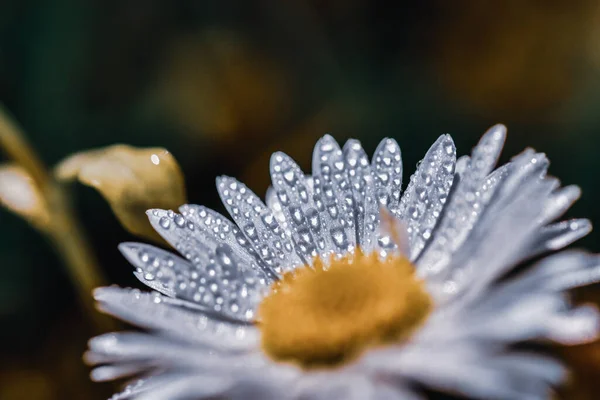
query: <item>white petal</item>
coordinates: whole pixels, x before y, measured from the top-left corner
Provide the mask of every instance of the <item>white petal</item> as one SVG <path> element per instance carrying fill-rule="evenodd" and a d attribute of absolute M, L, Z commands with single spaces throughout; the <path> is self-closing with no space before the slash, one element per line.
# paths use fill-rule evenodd
<path fill-rule="evenodd" d="M 355 204 L 355 200 L 348 174 L 348 167 L 344 159 L 342 151 L 337 143 L 331 136 L 327 135 L 318 141 L 314 149 L 312 167 L 314 187 L 313 198 L 318 212 L 309 217 L 309 224 L 319 224 L 329 228 L 331 232 L 337 233 L 323 236 L 328 246 L 340 254 L 353 251 L 357 244 L 357 235 L 358 211 Z M 343 237 L 347 240 L 337 240 Z"/>
<path fill-rule="evenodd" d="M 92 370 L 89 377 L 96 382 L 103 382 L 110 381 L 127 377 L 147 371 L 150 367 L 142 363 L 128 364 L 122 363 L 118 365 L 107 365 L 98 367 Z"/>
<path fill-rule="evenodd" d="M 357 242 L 365 253 L 368 253 L 374 249 L 376 245 L 376 235 L 378 231 L 379 215 L 379 204 L 376 198 L 375 189 L 375 175 L 372 170 L 367 156 L 359 141 L 355 140 L 348 140 L 344 146 L 343 151 L 347 172 L 353 194 L 355 211 L 356 222 L 355 226 L 356 230 Z"/>
<path fill-rule="evenodd" d="M 456 151 L 452 138 L 448 135 L 442 135 L 431 147 L 419 165 L 418 169 L 411 177 L 410 182 L 402 197 L 399 208 L 394 213 L 407 224 L 411 246 L 411 260 L 415 259 L 423 249 L 425 244 L 432 234 L 436 223 L 441 213 L 451 188 L 454 177 L 456 157 Z"/>
<path fill-rule="evenodd" d="M 115 287 L 96 288 L 94 295 L 100 310 L 115 316 L 132 324 L 148 329 L 155 330 L 169 334 L 185 340 L 193 340 L 199 343 L 225 349 L 250 349 L 256 347 L 258 339 L 256 329 L 250 326 L 215 320 L 208 316 L 190 309 L 185 309 L 180 301 L 161 296 L 156 293 L 143 293 L 135 289 L 124 289 Z"/>
<path fill-rule="evenodd" d="M 586 219 L 576 219 L 574 220 L 564 221 L 543 227 L 540 230 L 538 241 L 538 247 L 532 249 L 532 254 L 535 255 L 549 251 L 554 251 L 565 247 L 576 241 L 590 233 L 592 229 L 591 222 Z"/>
<path fill-rule="evenodd" d="M 302 263 L 294 251 L 292 240 L 281 226 L 271 210 L 248 188 L 242 183 L 232 178 L 223 176 L 217 179 L 217 188 L 223 202 L 228 211 L 252 245 L 259 257 L 278 274 L 287 271 Z"/>
<path fill-rule="evenodd" d="M 273 185 L 292 234 L 293 241 L 296 252 L 304 264 L 311 265 L 314 257 L 320 255 L 325 259 L 333 250 L 328 246 L 329 240 L 333 235 L 324 224 L 314 224 L 310 222 L 319 213 L 313 201 L 311 192 L 303 172 L 291 158 L 283 153 L 277 151 L 271 158 L 271 176 Z"/>
<path fill-rule="evenodd" d="M 210 253 L 209 261 L 205 263 L 196 262 L 192 264 L 166 251 L 149 245 L 137 243 L 123 243 L 118 247 L 128 260 L 139 269 L 137 276 L 146 281 L 153 282 L 157 279 L 166 290 L 167 294 L 174 293 L 176 297 L 196 304 L 198 309 L 228 316 L 235 319 L 247 321 L 253 320 L 255 309 L 262 298 L 267 283 L 256 274 L 257 270 L 246 267 L 239 263 L 230 246 L 224 243 L 219 244 L 214 252 Z"/>
<path fill-rule="evenodd" d="M 371 167 L 375 176 L 375 184 L 376 196 L 381 205 L 385 205 L 388 209 L 396 209 L 399 204 L 401 192 L 403 167 L 400 148 L 395 140 L 387 138 L 380 142 L 372 158 Z"/>
<path fill-rule="evenodd" d="M 299 380 L 297 387 L 293 389 L 292 399 L 297 399 L 324 400 L 335 399 L 345 399 L 354 400 L 371 399 L 372 391 L 371 384 L 364 374 L 352 374 L 342 371 L 333 371 L 331 372 L 315 372 L 310 374 L 306 374 L 303 378 Z"/>
<path fill-rule="evenodd" d="M 474 398 L 497 399 L 511 399 L 515 398 L 537 400 L 547 397 L 550 393 L 552 384 L 559 383 L 564 377 L 564 371 L 556 361 L 534 355 L 516 354 L 495 356 L 486 352 L 483 348 L 463 347 L 419 348 L 413 346 L 402 351 L 392 351 L 373 353 L 366 362 L 369 367 L 383 376 L 413 379 L 428 387 L 468 396 Z"/>
<path fill-rule="evenodd" d="M 581 196 L 581 190 L 578 186 L 570 185 L 572 186 L 567 186 L 556 191 L 548 200 L 544 205 L 544 211 L 542 215 L 542 224 L 550 222 L 561 216 Z"/>
<path fill-rule="evenodd" d="M 142 379 L 138 379 L 130 383 L 120 392 L 113 395 L 109 400 L 124 400 L 129 399 L 142 393 L 148 390 L 152 390 L 177 377 L 177 378 L 181 376 L 180 374 L 164 374 L 157 376 L 147 376 Z"/>
<path fill-rule="evenodd" d="M 471 232 L 468 240 L 455 253 L 444 271 L 436 277 L 427 279 L 431 282 L 455 282 L 458 286 L 458 290 L 469 290 L 473 296 L 503 274 L 509 271 L 515 264 L 531 255 L 535 238 L 539 228 L 539 217 L 542 211 L 539 205 L 545 201 L 555 188 L 557 181 L 550 179 L 541 179 L 539 175 L 545 171 L 545 167 L 539 167 L 544 156 L 528 153 L 512 166 L 513 171 L 499 186 L 497 194 Z M 528 184 L 518 185 L 523 179 L 527 180 Z"/>
<path fill-rule="evenodd" d="M 439 225 L 435 230 L 430 244 L 424 252 L 419 263 L 423 266 L 420 273 L 425 276 L 429 274 L 441 271 L 448 263 L 449 256 L 464 242 L 490 198 L 489 190 L 492 190 L 498 180 L 487 176 L 494 167 L 504 143 L 506 132 L 506 128 L 500 124 L 489 129 L 473 150 L 471 157 L 461 158 L 460 173 L 460 178 L 455 184 L 450 195 L 448 203 L 445 207 Z"/>
<path fill-rule="evenodd" d="M 268 207 L 270 208 L 273 213 L 279 224 L 285 231 L 288 236 L 291 237 L 291 232 L 289 227 L 281 204 L 278 199 L 277 194 L 274 188 L 271 185 L 267 190 L 265 202 Z"/>
<path fill-rule="evenodd" d="M 247 241 L 238 228 L 225 217 L 214 211 L 204 207 L 190 204 L 181 206 L 182 215 L 169 210 L 153 209 L 147 211 L 148 218 L 154 229 L 170 244 L 190 261 L 195 264 L 210 263 L 219 249 L 228 248 L 235 258 L 241 272 L 259 279 L 270 281 L 276 278 L 269 266 L 261 262 L 254 249 Z"/>
<path fill-rule="evenodd" d="M 562 316 L 556 316 L 546 321 L 546 336 L 550 339 L 566 345 L 573 345 L 587 343 L 597 339 L 600 333 L 600 316 L 597 309 L 591 306 L 581 306 L 571 310 L 565 311 Z"/>
<path fill-rule="evenodd" d="M 228 389 L 232 384 L 234 380 L 232 378 L 208 376 L 187 375 L 171 379 L 167 381 L 162 385 L 151 390 L 144 391 L 134 399 L 138 400 L 162 400 L 166 399 L 173 400 L 180 400 L 214 398 Z"/>

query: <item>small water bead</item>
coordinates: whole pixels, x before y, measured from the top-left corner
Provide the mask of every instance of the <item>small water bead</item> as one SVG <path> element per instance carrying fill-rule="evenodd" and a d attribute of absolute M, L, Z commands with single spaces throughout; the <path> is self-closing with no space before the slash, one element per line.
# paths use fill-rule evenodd
<path fill-rule="evenodd" d="M 345 205 L 345 206 L 350 208 L 354 206 L 354 199 L 353 195 L 349 194 L 344 199 L 343 205 L 344 203 Z"/>
<path fill-rule="evenodd" d="M 580 226 L 578 221 L 574 221 L 569 224 L 569 228 L 574 231 L 578 229 L 579 227 Z"/>
<path fill-rule="evenodd" d="M 291 166 L 290 168 L 283 172 L 283 175 L 284 179 L 289 186 L 294 186 L 296 183 L 296 175 L 294 170 Z"/>
<path fill-rule="evenodd" d="M 385 206 L 388 205 L 389 200 L 388 191 L 384 188 L 379 188 L 377 189 L 376 190 L 376 196 L 380 204 Z"/>
<path fill-rule="evenodd" d="M 284 206 L 288 206 L 289 204 L 289 198 L 286 192 L 284 191 L 278 191 L 277 194 L 277 196 L 281 205 Z"/>
<path fill-rule="evenodd" d="M 318 238 L 317 243 L 317 245 L 320 250 L 324 250 L 326 246 L 326 241 L 324 239 L 320 238 Z"/>
<path fill-rule="evenodd" d="M 244 228 L 244 232 L 249 239 L 252 240 L 256 239 L 257 237 L 257 233 L 256 228 L 254 224 L 250 222 Z"/>
<path fill-rule="evenodd" d="M 449 140 L 445 140 L 444 145 L 444 149 L 447 155 L 451 155 L 454 154 L 455 150 L 455 146 L 452 140 L 451 139 Z"/>
<path fill-rule="evenodd" d="M 331 229 L 330 233 L 334 243 L 337 247 L 341 249 L 346 247 L 348 246 L 346 233 L 342 227 L 338 227 Z"/>
<path fill-rule="evenodd" d="M 391 249 L 395 248 L 395 243 L 394 243 L 389 235 L 384 235 L 386 236 L 380 236 L 378 239 L 378 244 L 380 248 L 385 249 Z"/>
<path fill-rule="evenodd" d="M 447 173 L 454 173 L 455 163 L 450 160 L 447 161 L 445 161 L 442 165 L 444 169 L 445 169 Z"/>
<path fill-rule="evenodd" d="M 209 306 L 213 305 L 214 303 L 214 297 L 211 293 L 207 292 L 203 294 L 202 297 L 201 301 L 205 304 Z"/>
<path fill-rule="evenodd" d="M 226 244 L 220 244 L 217 248 L 215 252 L 216 255 L 222 266 L 228 266 L 232 267 L 236 265 L 233 259 L 233 254 L 232 250 L 230 246 Z"/>
<path fill-rule="evenodd" d="M 305 217 L 300 207 L 290 207 L 290 213 L 292 217 L 293 222 L 297 225 L 301 225 L 304 223 Z"/>
<path fill-rule="evenodd" d="M 307 212 L 307 217 L 310 225 L 316 232 L 320 231 L 320 222 L 319 213 L 314 208 L 310 208 Z"/>
<path fill-rule="evenodd" d="M 176 215 L 174 218 L 174 221 L 177 226 L 182 227 L 185 225 L 185 221 L 186 222 L 184 217 L 180 215 Z"/>
<path fill-rule="evenodd" d="M 153 297 L 152 299 L 153 303 L 158 304 L 160 304 L 162 301 L 162 297 L 161 295 L 157 293 L 153 293 Z"/>
<path fill-rule="evenodd" d="M 208 276 L 213 277 L 217 275 L 217 267 L 213 262 L 206 267 L 206 271 L 208 275 Z"/>
<path fill-rule="evenodd" d="M 300 185 L 299 187 L 298 185 L 298 192 L 299 196 L 302 201 L 302 202 L 307 203 L 309 199 L 307 190 L 306 189 L 304 186 Z"/>
<path fill-rule="evenodd" d="M 322 212 L 326 209 L 325 208 L 324 204 L 320 197 L 315 196 L 313 199 L 313 201 L 317 210 L 320 212 Z"/>
<path fill-rule="evenodd" d="M 335 199 L 333 188 L 331 185 L 332 184 L 324 184 L 323 187 L 323 192 L 326 198 L 332 200 L 330 199 Z"/>
<path fill-rule="evenodd" d="M 320 150 L 324 153 L 328 153 L 333 151 L 335 147 L 335 143 L 334 143 L 330 140 L 323 140 L 321 146 L 320 145 Z"/>
<path fill-rule="evenodd" d="M 383 184 L 387 184 L 389 179 L 389 174 L 385 172 L 382 172 L 377 175 L 380 180 Z"/>
<path fill-rule="evenodd" d="M 274 217 L 274 215 L 270 213 L 266 214 L 261 217 L 263 222 L 265 226 L 272 230 L 274 230 L 278 228 L 278 224 Z"/>
<path fill-rule="evenodd" d="M 305 228 L 301 228 L 303 229 L 298 230 L 299 238 L 305 243 L 310 243 L 311 241 L 311 235 L 309 230 Z"/>
<path fill-rule="evenodd" d="M 416 206 L 412 206 L 408 208 L 408 215 L 413 219 L 418 219 L 419 215 L 419 211 L 417 207 Z"/>
<path fill-rule="evenodd" d="M 170 227 L 170 219 L 166 217 L 162 217 L 161 219 L 160 217 L 159 223 L 162 228 L 167 229 Z"/>
<path fill-rule="evenodd" d="M 148 253 L 145 250 L 141 250 L 139 254 L 139 259 L 144 263 L 148 263 L 150 259 L 150 257 Z"/>
<path fill-rule="evenodd" d="M 338 214 L 338 209 L 336 205 L 332 205 L 327 208 L 327 210 L 328 212 L 332 219 L 333 218 L 337 218 Z"/>

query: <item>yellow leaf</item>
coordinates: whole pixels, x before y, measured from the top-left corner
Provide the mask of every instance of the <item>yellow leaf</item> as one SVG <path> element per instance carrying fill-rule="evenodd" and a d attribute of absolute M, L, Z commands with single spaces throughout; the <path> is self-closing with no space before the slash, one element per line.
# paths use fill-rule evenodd
<path fill-rule="evenodd" d="M 65 181 L 77 179 L 82 183 L 98 190 L 109 203 L 114 213 L 125 228 L 134 234 L 161 241 L 148 222 L 145 211 L 152 208 L 175 209 L 186 202 L 184 179 L 180 168 L 176 160 L 167 150 L 160 148 L 152 148 L 140 149 L 125 145 L 115 145 L 103 149 L 80 152 L 65 159 L 54 169 L 57 179 Z"/>
<path fill-rule="evenodd" d="M 50 225 L 50 214 L 48 206 L 40 190 L 31 176 L 25 169 L 15 164 L 5 164 L 0 166 L 0 203 L 9 210 L 22 217 L 38 228 L 44 230 Z"/>

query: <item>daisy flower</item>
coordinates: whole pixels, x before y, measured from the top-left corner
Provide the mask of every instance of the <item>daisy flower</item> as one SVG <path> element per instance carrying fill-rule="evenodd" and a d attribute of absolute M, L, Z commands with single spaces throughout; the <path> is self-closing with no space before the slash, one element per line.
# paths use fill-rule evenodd
<path fill-rule="evenodd" d="M 264 202 L 241 182 L 229 177 L 217 178 L 217 189 L 232 220 L 212 210 L 198 205 L 183 205 L 178 212 L 156 209 L 147 212 L 154 229 L 182 256 L 142 243 L 121 243 L 120 250 L 135 267 L 135 276 L 154 291 L 106 287 L 94 292 L 100 310 L 144 329 L 144 331 L 110 333 L 91 339 L 85 361 L 96 366 L 91 375 L 97 382 L 133 376 L 137 378 L 112 399 L 421 399 L 430 391 L 479 399 L 544 399 L 565 379 L 565 369 L 558 361 L 544 353 L 545 343 L 577 344 L 595 339 L 600 325 L 595 308 L 570 304 L 568 289 L 600 280 L 600 257 L 580 251 L 555 252 L 590 232 L 592 224 L 584 218 L 554 223 L 581 194 L 577 186 L 560 187 L 558 180 L 547 175 L 548 161 L 544 154 L 527 149 L 502 167 L 494 168 L 505 139 L 506 128 L 500 124 L 487 131 L 470 155 L 457 159 L 452 137 L 444 134 L 433 144 L 402 191 L 403 170 L 399 145 L 392 139 L 383 139 L 370 161 L 358 140 L 350 140 L 341 148 L 330 135 L 318 140 L 312 158 L 312 175 L 305 175 L 291 157 L 279 152 L 272 155 L 270 169 L 272 184 Z"/>

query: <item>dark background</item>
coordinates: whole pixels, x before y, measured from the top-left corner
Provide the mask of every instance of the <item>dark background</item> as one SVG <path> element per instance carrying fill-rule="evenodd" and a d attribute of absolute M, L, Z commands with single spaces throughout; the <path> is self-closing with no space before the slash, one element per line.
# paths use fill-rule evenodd
<path fill-rule="evenodd" d="M 501 121 L 510 128 L 503 161 L 528 146 L 546 152 L 552 162 L 550 171 L 566 184 L 577 183 L 585 193 L 570 213 L 600 223 L 599 147 L 600 141 L 600 4 L 598 0 L 400 1 L 391 6 L 388 2 L 361 0 L 225 0 L 221 1 L 97 0 L 5 0 L 0 2 L 0 100 L 21 124 L 44 161 L 51 166 L 75 151 L 118 143 L 166 147 L 175 155 L 185 173 L 189 200 L 221 210 L 213 179 L 222 173 L 238 177 L 261 195 L 269 185 L 268 157 L 277 148 L 293 156 L 308 172 L 313 142 L 327 132 L 341 141 L 356 136 L 370 153 L 384 136 L 395 137 L 402 147 L 406 173 L 405 180 L 439 134 L 452 133 L 460 154 L 468 153 L 486 128 Z M 3 210 L 0 214 L 0 399 L 105 399 L 116 387 L 90 383 L 80 358 L 88 338 L 94 334 L 68 277 L 52 246 L 23 220 Z M 78 216 L 85 228 L 108 281 L 124 286 L 139 286 L 116 247 L 119 242 L 134 238 L 119 225 L 106 202 L 94 190 L 75 184 L 72 193 Z M 566 352 L 568 357 L 584 375 L 578 375 L 568 398 L 593 399 L 600 351 L 590 346 Z M 598 252 L 600 236 L 595 231 L 579 244 Z M 583 297 L 598 297 L 592 287 Z"/>

